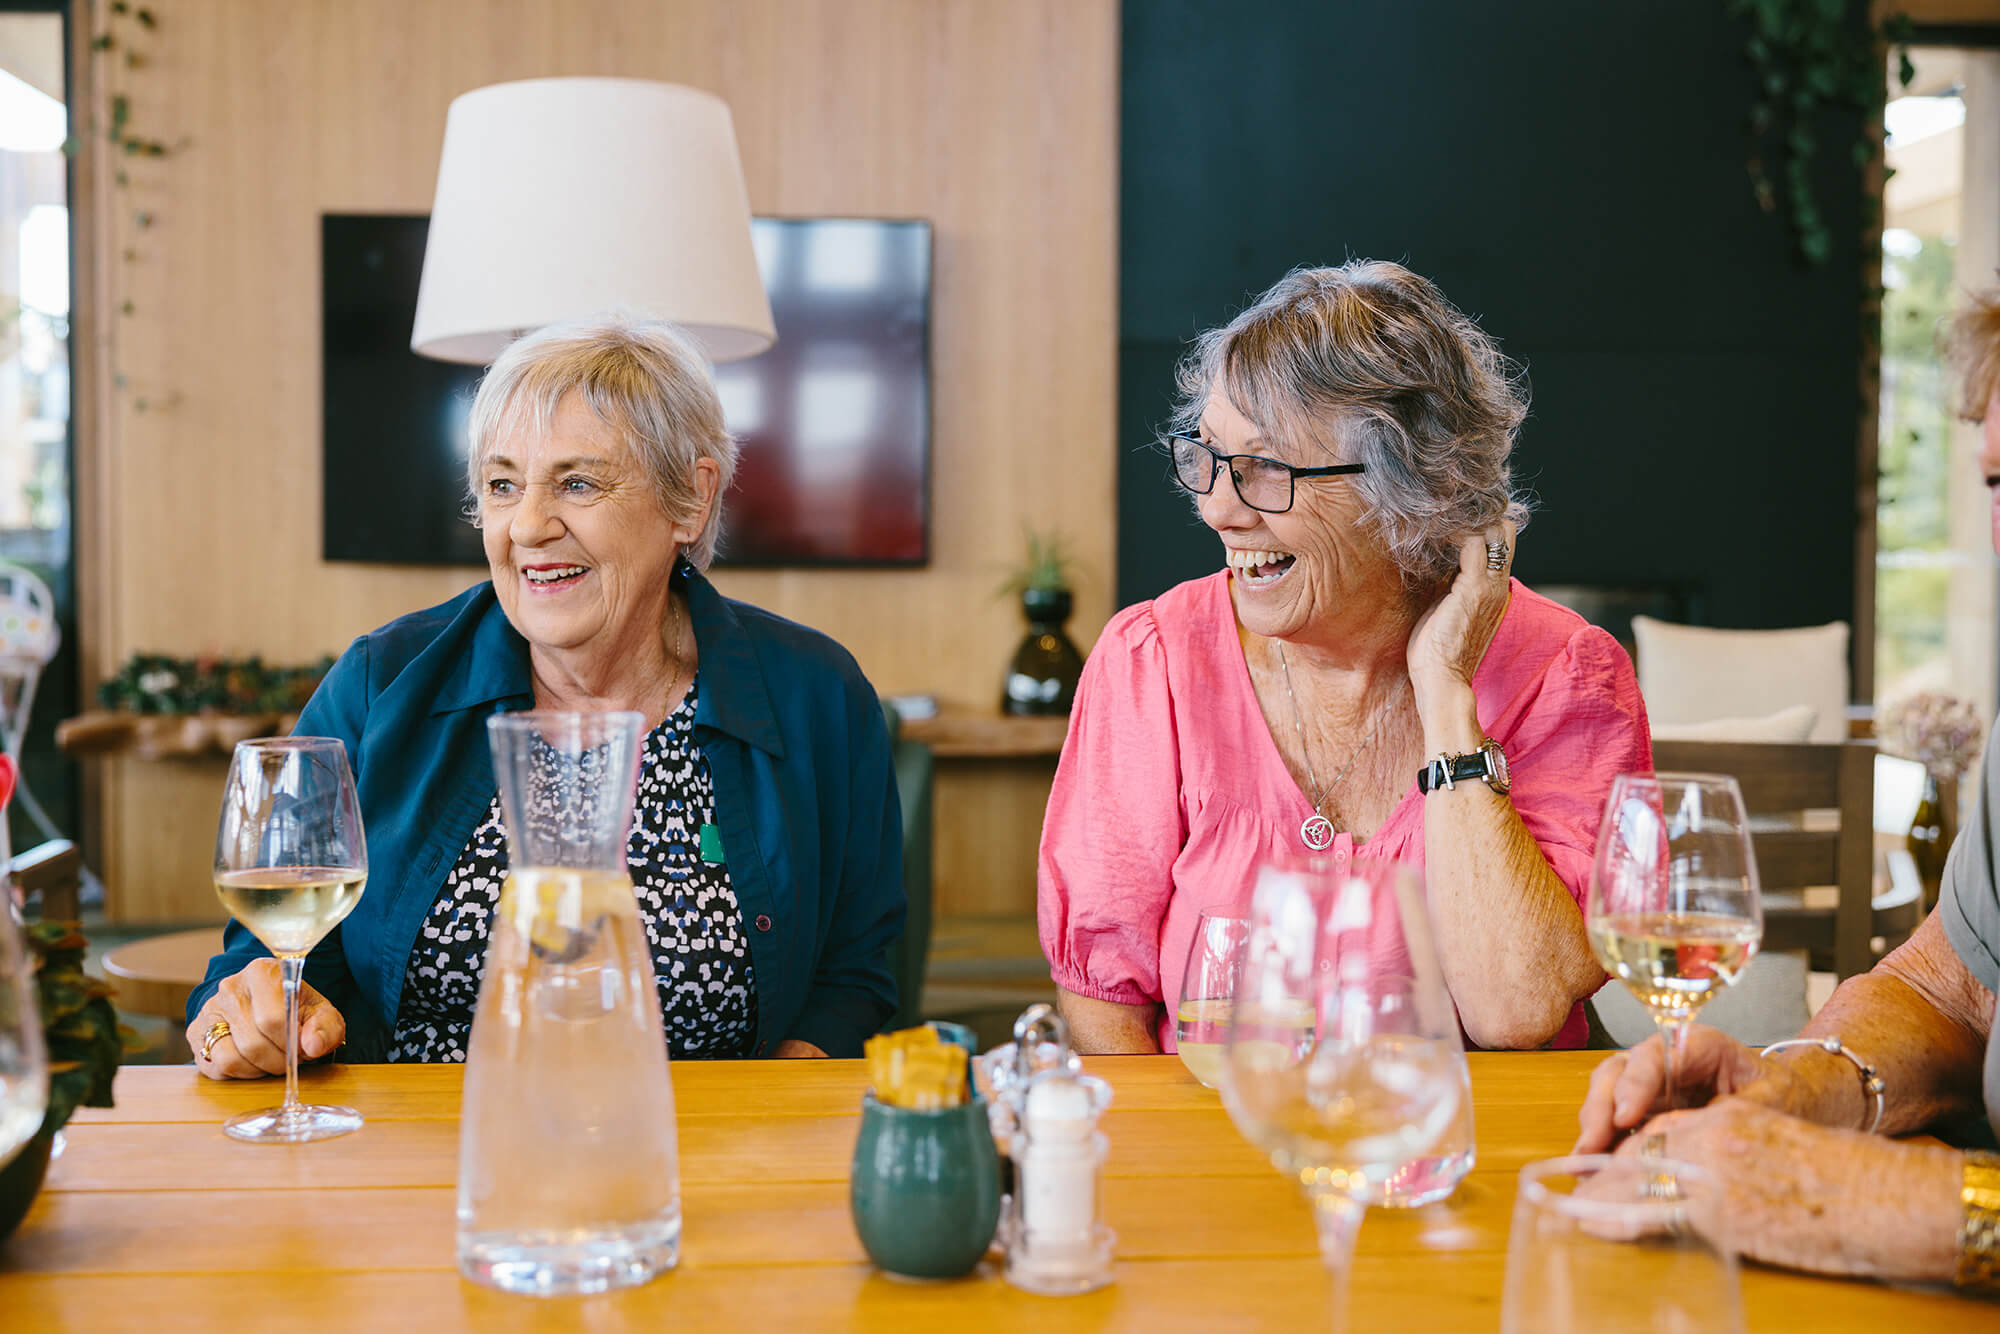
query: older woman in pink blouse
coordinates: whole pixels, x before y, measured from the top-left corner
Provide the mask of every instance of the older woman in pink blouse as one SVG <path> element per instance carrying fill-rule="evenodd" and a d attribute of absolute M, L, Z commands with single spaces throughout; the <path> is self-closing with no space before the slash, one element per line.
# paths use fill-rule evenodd
<path fill-rule="evenodd" d="M 1398 859 L 1424 867 L 1443 969 L 1467 1037 L 1485 1048 L 1583 1045 L 1582 1001 L 1604 981 L 1585 937 L 1581 908 L 1601 806 L 1616 773 L 1651 768 L 1648 728 L 1630 660 L 1608 635 L 1510 578 L 1522 508 L 1510 486 L 1509 454 L 1526 406 L 1497 347 L 1428 281 L 1393 263 L 1358 262 L 1291 273 L 1227 326 L 1204 334 L 1181 368 L 1178 428 L 1166 438 L 1175 476 L 1221 541 L 1224 569 L 1123 611 L 1107 626 L 1086 667 L 1045 821 L 1039 868 L 1039 932 L 1076 1045 L 1089 1051 L 1173 1051 L 1172 1013 L 1191 936 L 1202 911 L 1244 907 L 1259 863 L 1284 855 Z"/>

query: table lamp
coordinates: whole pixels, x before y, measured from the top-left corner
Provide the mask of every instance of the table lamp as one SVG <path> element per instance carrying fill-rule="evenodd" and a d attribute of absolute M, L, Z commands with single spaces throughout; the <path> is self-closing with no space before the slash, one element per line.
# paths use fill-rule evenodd
<path fill-rule="evenodd" d="M 767 349 L 777 337 L 752 246 L 749 205 L 729 108 L 713 94 L 673 84 L 614 78 L 542 78 L 488 86 L 460 95 L 449 110 L 411 340 L 416 353 L 445 361 L 485 364 L 521 334 L 544 325 L 613 310 L 672 320 L 684 328 L 714 363 L 746 358 Z"/>

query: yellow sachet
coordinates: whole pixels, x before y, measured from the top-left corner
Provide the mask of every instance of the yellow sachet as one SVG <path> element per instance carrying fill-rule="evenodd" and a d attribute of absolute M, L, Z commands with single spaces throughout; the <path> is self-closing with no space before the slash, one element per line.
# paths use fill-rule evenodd
<path fill-rule="evenodd" d="M 887 1105 L 914 1110 L 939 1110 L 963 1104 L 967 1085 L 967 1054 L 962 1047 L 942 1042 L 935 1030 L 926 1026 L 872 1037 L 863 1047 L 876 1098 Z"/>

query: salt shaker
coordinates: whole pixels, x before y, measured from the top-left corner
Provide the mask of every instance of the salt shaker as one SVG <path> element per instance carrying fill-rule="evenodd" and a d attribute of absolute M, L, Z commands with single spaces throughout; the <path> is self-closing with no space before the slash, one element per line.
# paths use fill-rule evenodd
<path fill-rule="evenodd" d="M 1104 1286 L 1112 1280 L 1115 1235 L 1101 1220 L 1101 1178 L 1108 1142 L 1096 1125 L 1111 1098 L 1106 1082 L 1078 1072 L 1069 1052 L 1066 1027 L 1058 1015 L 1037 1016 L 1050 1032 L 1057 1051 L 1053 1065 L 1018 1082 L 1009 1092 L 1016 1104 L 1010 1153 L 1015 1167 L 1014 1216 L 1006 1238 L 1006 1279 L 1019 1288 L 1044 1295 L 1075 1295 Z M 1023 1069 L 1031 1068 L 1033 1046 L 1023 1038 L 1017 1053 Z"/>

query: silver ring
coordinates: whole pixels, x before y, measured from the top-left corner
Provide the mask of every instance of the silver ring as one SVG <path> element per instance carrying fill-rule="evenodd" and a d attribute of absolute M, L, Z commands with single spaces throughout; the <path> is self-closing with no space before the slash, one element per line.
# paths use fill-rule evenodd
<path fill-rule="evenodd" d="M 1503 541 L 1486 542 L 1486 566 L 1490 572 L 1500 572 L 1506 569 L 1509 552 L 1507 544 Z"/>
<path fill-rule="evenodd" d="M 1658 1159 L 1666 1156 L 1666 1136 L 1664 1132 L 1653 1132 L 1646 1135 L 1641 1143 L 1640 1153 L 1642 1158 L 1651 1159 Z"/>

